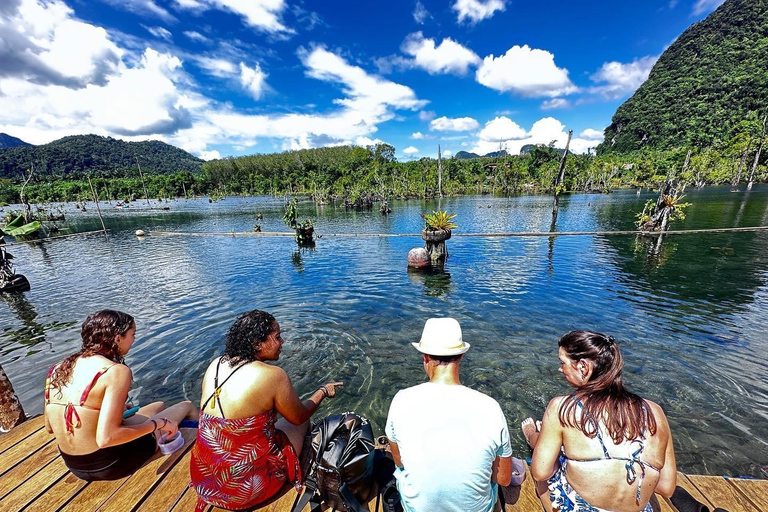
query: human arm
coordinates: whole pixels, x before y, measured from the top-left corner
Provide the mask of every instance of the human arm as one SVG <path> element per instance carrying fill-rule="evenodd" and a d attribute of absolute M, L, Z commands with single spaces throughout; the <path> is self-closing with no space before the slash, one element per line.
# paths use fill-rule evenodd
<path fill-rule="evenodd" d="M 402 468 L 403 466 L 398 445 L 394 442 L 390 441 L 389 444 L 390 450 L 394 461 L 397 468 Z"/>
<path fill-rule="evenodd" d="M 664 464 L 660 472 L 660 476 L 654 492 L 668 498 L 674 493 L 676 486 L 676 475 L 677 477 L 676 462 L 672 437 L 665 414 L 661 408 L 654 403 L 653 412 L 657 422 L 657 432 L 666 431 L 667 435 L 667 444 L 665 450 Z"/>
<path fill-rule="evenodd" d="M 501 457 L 503 456 L 497 456 L 493 462 L 492 467 L 491 480 L 502 486 L 507 486 L 511 483 L 512 475 L 512 456 Z"/>
<path fill-rule="evenodd" d="M 337 387 L 344 386 L 341 382 L 330 383 L 322 386 L 310 396 L 310 398 L 302 402 L 298 396 L 288 376 L 285 371 L 278 367 L 271 367 L 273 374 L 269 377 L 270 383 L 275 391 L 274 404 L 276 409 L 286 420 L 295 425 L 301 424 L 309 420 L 312 415 L 318 408 L 321 402 L 326 398 L 335 396 Z"/>
<path fill-rule="evenodd" d="M 160 430 L 169 435 L 174 435 L 178 428 L 176 422 L 163 418 L 162 412 L 142 423 L 132 424 L 123 424 L 123 413 L 125 409 L 125 404 L 132 379 L 131 371 L 125 365 L 116 365 L 101 377 L 100 382 L 104 382 L 105 387 L 96 429 L 96 443 L 101 448 L 124 444 L 157 430 Z"/>
<path fill-rule="evenodd" d="M 548 479 L 555 473 L 560 452 L 563 442 L 563 428 L 560 423 L 559 418 L 559 409 L 564 397 L 556 397 L 550 401 L 544 414 L 541 430 L 533 454 L 531 465 L 531 471 L 533 478 L 537 481 L 544 481 Z"/>

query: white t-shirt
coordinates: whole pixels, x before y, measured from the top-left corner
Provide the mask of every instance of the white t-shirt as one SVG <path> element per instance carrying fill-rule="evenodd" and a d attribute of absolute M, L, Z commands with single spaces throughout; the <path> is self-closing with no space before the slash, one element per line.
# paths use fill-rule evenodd
<path fill-rule="evenodd" d="M 496 498 L 497 485 L 491 482 L 492 464 L 497 456 L 507 457 L 512 455 L 507 423 L 499 405 L 493 398 L 463 386 L 428 383 L 398 391 L 391 403 L 386 426 L 386 433 L 390 440 L 398 444 L 403 467 L 395 472 L 404 509 L 409 512 L 490 512 Z"/>

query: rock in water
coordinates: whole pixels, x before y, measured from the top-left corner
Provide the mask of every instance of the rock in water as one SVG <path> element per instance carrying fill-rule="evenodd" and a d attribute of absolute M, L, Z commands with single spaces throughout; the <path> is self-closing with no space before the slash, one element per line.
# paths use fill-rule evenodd
<path fill-rule="evenodd" d="M 408 262 L 408 266 L 416 268 L 422 268 L 430 265 L 430 260 L 429 255 L 426 249 L 422 247 L 418 247 L 410 250 L 407 257 Z"/>

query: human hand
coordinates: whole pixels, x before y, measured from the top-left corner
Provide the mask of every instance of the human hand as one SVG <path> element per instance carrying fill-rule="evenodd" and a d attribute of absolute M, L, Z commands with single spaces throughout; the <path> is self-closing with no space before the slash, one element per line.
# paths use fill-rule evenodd
<path fill-rule="evenodd" d="M 167 439 L 173 438 L 178 430 L 178 423 L 172 420 L 165 418 L 157 418 L 156 420 L 158 423 L 158 430 L 165 434 Z"/>
<path fill-rule="evenodd" d="M 345 383 L 341 382 L 335 382 L 333 383 L 324 384 L 320 389 L 323 391 L 325 397 L 329 397 L 331 398 L 335 397 L 336 393 L 336 387 L 343 387 Z"/>

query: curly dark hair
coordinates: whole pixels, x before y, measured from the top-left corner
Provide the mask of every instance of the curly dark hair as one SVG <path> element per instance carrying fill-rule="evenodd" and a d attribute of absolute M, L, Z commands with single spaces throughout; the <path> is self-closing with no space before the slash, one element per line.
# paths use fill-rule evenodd
<path fill-rule="evenodd" d="M 227 334 L 223 361 L 227 361 L 231 367 L 242 362 L 250 362 L 254 361 L 261 345 L 273 331 L 276 323 L 274 316 L 269 313 L 259 310 L 251 310 L 240 315 L 230 328 Z"/>
<path fill-rule="evenodd" d="M 129 314 L 113 310 L 102 310 L 90 314 L 82 324 L 81 329 L 82 346 L 80 351 L 66 358 L 56 368 L 51 380 L 51 386 L 58 389 L 61 394 L 61 387 L 71 382 L 73 368 L 78 358 L 96 355 L 100 355 L 116 363 L 124 364 L 124 359 L 118 348 L 117 336 L 123 335 L 136 325 L 134 318 Z"/>
<path fill-rule="evenodd" d="M 637 439 L 643 435 L 646 425 L 651 435 L 655 434 L 657 426 L 653 413 L 641 397 L 627 390 L 623 384 L 622 372 L 624 364 L 618 344 L 613 337 L 590 331 L 571 331 L 562 336 L 558 343 L 573 361 L 588 360 L 593 363 L 593 371 L 589 381 L 578 387 L 575 393 L 563 402 L 559 410 L 560 423 L 564 426 L 576 427 L 589 437 L 594 438 L 597 434 L 597 422 L 603 421 L 614 442 L 618 444 L 625 440 Z M 584 404 L 580 421 L 576 422 L 576 412 L 578 401 Z"/>

